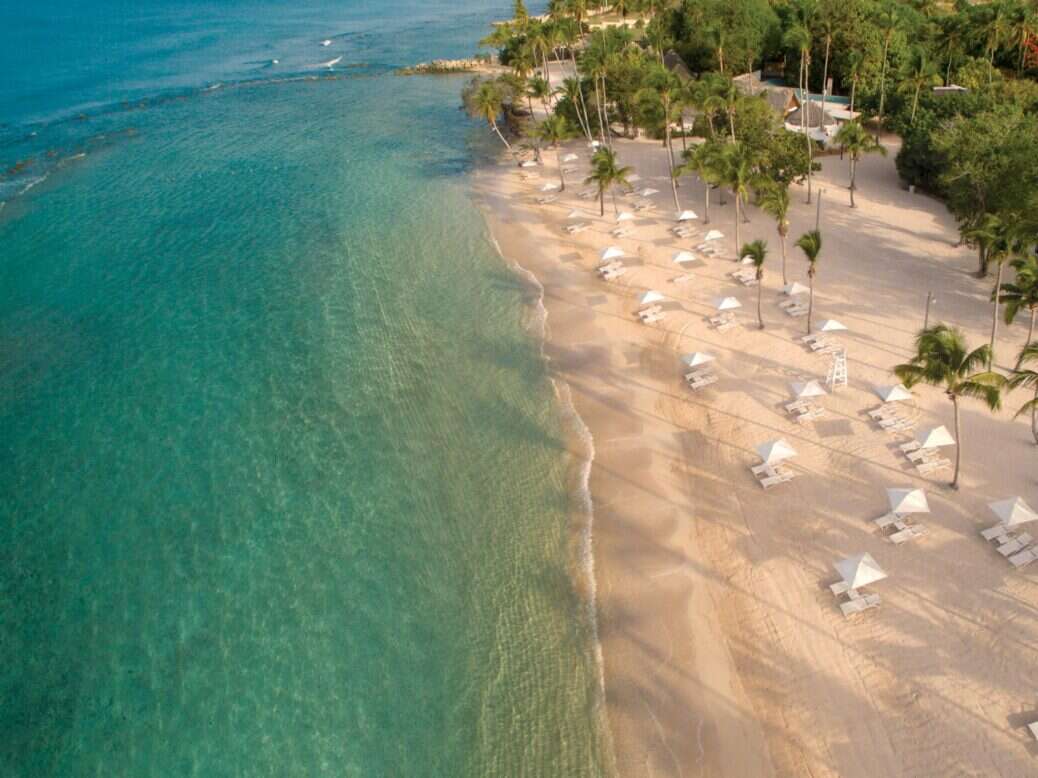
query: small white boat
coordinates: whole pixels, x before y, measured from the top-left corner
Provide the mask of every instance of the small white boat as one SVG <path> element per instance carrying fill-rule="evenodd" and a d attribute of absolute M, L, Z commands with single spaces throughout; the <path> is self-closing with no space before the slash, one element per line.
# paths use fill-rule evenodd
<path fill-rule="evenodd" d="M 332 41 L 330 39 L 326 39 L 322 41 L 321 41 L 320 45 L 323 47 L 327 47 L 331 45 Z"/>

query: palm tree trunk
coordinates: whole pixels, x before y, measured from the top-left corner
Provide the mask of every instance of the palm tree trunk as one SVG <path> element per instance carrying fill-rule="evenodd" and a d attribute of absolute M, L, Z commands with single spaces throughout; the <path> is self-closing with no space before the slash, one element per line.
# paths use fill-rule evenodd
<path fill-rule="evenodd" d="M 1034 403 L 1032 407 L 1031 422 L 1032 434 L 1035 440 L 1036 444 L 1038 444 L 1038 385 L 1036 383 L 1034 399 Z"/>
<path fill-rule="evenodd" d="M 810 335 L 812 329 L 813 307 L 814 279 L 814 274 L 809 271 L 809 307 L 807 319 L 807 334 Z"/>
<path fill-rule="evenodd" d="M 806 52 L 802 52 L 801 55 L 801 107 L 802 129 L 804 134 L 807 147 L 809 164 L 807 175 L 807 186 L 806 203 L 810 204 L 812 200 L 812 178 L 811 174 L 812 156 L 812 147 L 808 124 L 810 99 L 807 87 L 808 74 L 807 69 L 807 57 Z"/>
<path fill-rule="evenodd" d="M 852 89 L 850 103 L 850 110 L 853 115 L 854 109 L 856 93 L 857 78 L 852 80 Z"/>
<path fill-rule="evenodd" d="M 959 489 L 959 479 L 961 462 L 962 442 L 960 423 L 960 415 L 957 395 L 952 395 L 952 399 L 954 411 L 954 421 L 956 445 L 956 450 L 954 474 L 951 484 L 952 489 Z"/>
<path fill-rule="evenodd" d="M 683 111 L 679 117 L 679 123 L 681 134 L 682 145 L 683 151 L 687 151 L 686 134 L 686 128 L 684 124 L 683 117 Z"/>
<path fill-rule="evenodd" d="M 883 51 L 883 61 L 881 71 L 881 91 L 878 118 L 878 124 L 880 130 L 882 126 L 884 116 L 885 96 L 885 87 L 886 75 L 888 64 L 888 54 L 890 39 L 892 36 L 892 31 L 886 35 Z"/>
<path fill-rule="evenodd" d="M 736 262 L 740 259 L 739 255 L 740 245 L 740 193 L 736 190 L 734 199 L 735 211 L 735 252 Z"/>
<path fill-rule="evenodd" d="M 710 204 L 710 194 L 711 188 L 710 183 L 704 182 L 705 186 L 705 206 L 703 224 L 710 224 L 709 210 Z"/>
<path fill-rule="evenodd" d="M 991 335 L 990 339 L 988 363 L 988 370 L 991 370 L 994 358 L 995 343 L 997 334 L 999 306 L 999 293 L 1004 266 L 1004 262 L 999 262 L 997 271 L 994 294 Z"/>
<path fill-rule="evenodd" d="M 559 173 L 561 186 L 559 191 L 564 192 L 566 189 L 566 182 L 563 168 L 564 166 L 561 159 L 561 149 L 556 145 L 556 157 Z"/>
<path fill-rule="evenodd" d="M 600 188 L 599 190 L 600 210 L 600 217 L 604 217 L 604 189 Z"/>
<path fill-rule="evenodd" d="M 599 90 L 598 84 L 596 79 L 595 84 L 595 101 L 596 111 L 599 121 L 599 132 L 601 143 L 606 144 L 605 133 L 605 122 L 602 114 L 601 103 L 601 96 Z"/>
<path fill-rule="evenodd" d="M 665 140 L 667 149 L 671 183 L 672 185 L 672 191 L 675 207 L 679 214 L 681 210 L 677 190 L 677 179 L 675 175 L 673 150 L 670 126 L 668 121 L 665 128 Z"/>
<path fill-rule="evenodd" d="M 856 155 L 852 152 L 850 160 L 850 184 L 849 188 L 850 198 L 850 207 L 856 207 L 854 198 L 855 188 L 856 162 Z"/>
<path fill-rule="evenodd" d="M 824 130 L 824 121 L 825 107 L 827 92 L 828 70 L 829 61 L 832 38 L 829 36 L 826 37 L 826 46 L 823 72 L 822 93 L 822 101 L 821 108 L 823 128 Z"/>
<path fill-rule="evenodd" d="M 491 120 L 491 126 L 493 130 L 508 150 L 510 154 L 514 157 L 515 155 L 513 148 L 505 138 L 501 132 L 497 124 L 496 120 Z"/>
<path fill-rule="evenodd" d="M 605 131 L 606 142 L 609 147 L 612 148 L 611 139 L 611 132 L 609 128 L 610 121 L 609 119 L 607 101 L 605 89 L 605 78 L 603 74 L 601 79 L 602 83 L 602 98 L 603 112 L 606 124 Z"/>
<path fill-rule="evenodd" d="M 589 142 L 593 139 L 590 128 L 590 122 L 588 112 L 581 85 L 580 75 L 573 47 L 570 45 L 570 57 L 574 70 L 574 77 L 576 81 L 580 105 L 576 106 L 579 119 L 582 108 L 583 114 L 583 128 Z"/>
<path fill-rule="evenodd" d="M 784 286 L 788 283 L 786 267 L 786 245 L 785 236 L 781 230 L 779 231 L 782 266 L 782 277 Z"/>
<path fill-rule="evenodd" d="M 982 278 L 986 278 L 988 274 L 988 264 L 989 262 L 985 245 L 981 242 L 978 242 L 978 252 L 979 262 L 978 277 Z"/>
<path fill-rule="evenodd" d="M 914 95 L 912 111 L 910 121 L 912 123 L 914 123 L 917 111 L 920 91 L 921 91 L 921 84 L 917 84 L 917 86 Z"/>
<path fill-rule="evenodd" d="M 759 325 L 759 329 L 763 330 L 765 328 L 762 316 L 762 283 L 761 274 L 758 273 L 757 282 L 758 291 L 757 300 L 757 309 Z"/>
<path fill-rule="evenodd" d="M 611 190 L 611 197 L 614 207 L 614 214 L 619 217 L 619 211 L 617 199 L 616 195 L 615 186 Z"/>
<path fill-rule="evenodd" d="M 728 112 L 730 132 L 732 141 L 736 143 L 736 137 L 734 121 L 734 111 L 729 110 Z"/>

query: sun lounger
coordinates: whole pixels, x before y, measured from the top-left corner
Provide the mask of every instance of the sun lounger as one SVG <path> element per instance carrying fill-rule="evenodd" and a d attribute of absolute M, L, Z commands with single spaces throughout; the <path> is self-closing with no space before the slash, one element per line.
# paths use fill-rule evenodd
<path fill-rule="evenodd" d="M 873 594 L 869 594 L 859 598 L 851 599 L 846 602 L 840 604 L 841 611 L 846 618 L 853 615 L 878 606 L 880 602 L 879 595 Z"/>
<path fill-rule="evenodd" d="M 802 305 L 800 301 L 796 299 L 786 299 L 778 301 L 778 306 L 783 309 L 787 309 L 792 307 L 796 307 Z"/>
<path fill-rule="evenodd" d="M 850 585 L 845 581 L 842 580 L 830 585 L 830 589 L 833 594 L 838 597 L 851 591 Z"/>
<path fill-rule="evenodd" d="M 907 459 L 917 463 L 922 463 L 940 458 L 940 453 L 936 449 L 930 448 L 925 448 L 906 452 Z"/>
<path fill-rule="evenodd" d="M 654 313 L 647 316 L 641 317 L 641 321 L 646 324 L 653 324 L 663 320 L 665 317 L 665 313 L 659 312 L 661 313 Z"/>
<path fill-rule="evenodd" d="M 618 261 L 614 261 L 607 264 L 599 267 L 597 270 L 598 273 L 603 274 L 617 270 L 618 270 L 624 267 L 622 262 Z"/>
<path fill-rule="evenodd" d="M 715 375 L 713 371 L 708 368 L 690 371 L 684 375 L 685 380 L 688 381 L 698 380 L 710 376 Z"/>
<path fill-rule="evenodd" d="M 625 274 L 627 268 L 620 267 L 620 268 L 602 273 L 601 276 L 605 281 L 611 281 Z"/>
<path fill-rule="evenodd" d="M 989 542 L 1001 537 L 1008 537 L 1008 531 L 1005 525 L 1000 523 L 981 531 L 980 533 L 983 538 Z"/>
<path fill-rule="evenodd" d="M 918 450 L 922 447 L 918 441 L 909 441 L 898 446 L 901 451 L 906 453 Z"/>
<path fill-rule="evenodd" d="M 573 166 L 567 166 L 562 168 L 562 172 L 565 174 L 569 174 L 577 172 L 577 168 Z"/>
<path fill-rule="evenodd" d="M 815 420 L 824 416 L 825 412 L 823 408 L 819 407 L 813 407 L 813 408 L 797 416 L 795 420 L 801 424 L 806 422 Z"/>
<path fill-rule="evenodd" d="M 716 326 L 729 321 L 733 319 L 733 314 L 725 312 L 708 318 L 709 323 Z"/>
<path fill-rule="evenodd" d="M 809 311 L 807 307 L 800 306 L 798 307 L 790 307 L 785 309 L 786 314 L 792 317 L 799 317 L 806 316 Z"/>
<path fill-rule="evenodd" d="M 800 342 L 806 344 L 810 344 L 816 341 L 822 340 L 826 340 L 827 336 L 823 333 L 812 333 L 814 334 L 809 334 L 800 338 Z"/>
<path fill-rule="evenodd" d="M 590 228 L 590 224 L 586 223 L 579 223 L 568 225 L 564 228 L 567 233 L 574 235 L 584 231 Z"/>
<path fill-rule="evenodd" d="M 906 418 L 902 418 L 881 426 L 884 431 L 889 432 L 907 432 L 914 428 L 915 422 Z"/>
<path fill-rule="evenodd" d="M 937 460 L 929 461 L 916 465 L 916 468 L 919 473 L 923 475 L 928 475 L 944 469 L 950 468 L 952 463 L 946 459 L 939 459 Z"/>
<path fill-rule="evenodd" d="M 694 276 L 691 274 L 682 274 L 671 279 L 671 282 L 675 284 L 683 284 L 693 280 Z"/>
<path fill-rule="evenodd" d="M 691 389 L 696 390 L 710 385 L 717 382 L 717 376 L 711 375 L 700 378 L 694 381 L 689 381 L 688 385 Z"/>
<path fill-rule="evenodd" d="M 734 319 L 730 319 L 719 324 L 715 325 L 714 329 L 719 332 L 726 332 L 729 330 L 734 328 L 737 324 L 737 323 Z"/>
<path fill-rule="evenodd" d="M 1009 557 L 1009 561 L 1017 569 L 1021 568 L 1038 560 L 1038 548 L 1032 547 Z M 1030 725 L 1033 728 L 1038 726 L 1038 723 Z M 1038 737 L 1038 732 L 1035 732 L 1036 737 Z"/>
<path fill-rule="evenodd" d="M 873 520 L 877 527 L 884 529 L 892 525 L 896 522 L 901 521 L 901 516 L 895 513 L 891 512 Z"/>
<path fill-rule="evenodd" d="M 794 413 L 801 412 L 811 407 L 811 403 L 806 400 L 798 400 L 788 403 L 784 407 L 788 413 Z"/>
<path fill-rule="evenodd" d="M 874 419 L 883 419 L 897 416 L 900 412 L 900 409 L 892 405 L 885 404 L 868 411 L 869 416 Z"/>
<path fill-rule="evenodd" d="M 627 237 L 631 235 L 633 231 L 629 228 L 619 227 L 614 229 L 610 233 L 613 237 L 618 238 L 623 238 Z"/>
<path fill-rule="evenodd" d="M 793 474 L 789 473 L 784 473 L 763 478 L 758 481 L 765 490 L 766 490 L 783 483 L 785 483 L 793 479 Z"/>
<path fill-rule="evenodd" d="M 549 195 L 536 198 L 536 202 L 541 205 L 554 203 L 558 200 L 558 196 L 554 195 Z"/>
<path fill-rule="evenodd" d="M 912 524 L 890 535 L 888 539 L 895 544 L 900 544 L 921 536 L 926 534 L 926 528 L 920 525 Z"/>
<path fill-rule="evenodd" d="M 657 304 L 655 305 L 651 305 L 638 311 L 636 315 L 643 318 L 647 316 L 660 313 L 663 311 L 662 306 Z"/>
<path fill-rule="evenodd" d="M 588 200 L 596 197 L 598 193 L 596 189 L 586 189 L 578 193 L 578 197 L 581 199 Z"/>
<path fill-rule="evenodd" d="M 1010 556 L 1024 549 L 1027 544 L 1021 543 L 1019 539 L 1010 539 L 1009 541 L 997 547 L 996 551 L 1004 557 L 1008 558 Z"/>
<path fill-rule="evenodd" d="M 831 345 L 831 342 L 825 336 L 820 336 L 805 342 L 806 344 L 812 351 L 817 351 Z"/>
<path fill-rule="evenodd" d="M 878 420 L 877 423 L 882 429 L 887 429 L 894 426 L 900 426 L 909 421 L 907 418 L 899 416 L 889 416 Z"/>

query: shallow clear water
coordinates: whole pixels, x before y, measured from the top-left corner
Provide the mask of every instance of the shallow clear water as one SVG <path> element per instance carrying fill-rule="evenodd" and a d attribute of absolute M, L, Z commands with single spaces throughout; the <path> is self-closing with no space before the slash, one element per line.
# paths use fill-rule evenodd
<path fill-rule="evenodd" d="M 129 5 L 81 0 L 44 24 L 0 25 L 1 65 L 36 55 L 37 78 L 13 79 L 0 89 L 6 166 L 35 153 L 50 177 L 0 211 L 0 723 L 0 774 L 19 776 L 121 775 L 582 776 L 604 772 L 591 627 L 577 589 L 571 520 L 573 463 L 565 452 L 562 415 L 526 321 L 529 293 L 496 255 L 468 195 L 465 174 L 486 139 L 458 110 L 459 79 L 402 79 L 388 74 L 389 67 L 435 56 L 464 56 L 504 3 L 246 3 Z M 331 79 L 297 80 L 306 62 L 340 55 L 314 42 L 341 32 L 363 39 L 342 47 L 344 59 L 367 65 Z M 31 40 L 81 45 L 82 73 L 51 63 Z M 285 82 L 253 73 L 257 51 L 297 63 Z M 0 8 L 0 14 L 23 21 L 35 11 Z M 129 111 L 120 101 L 144 98 L 149 105 Z M 66 121 L 89 104 L 88 119 Z"/>

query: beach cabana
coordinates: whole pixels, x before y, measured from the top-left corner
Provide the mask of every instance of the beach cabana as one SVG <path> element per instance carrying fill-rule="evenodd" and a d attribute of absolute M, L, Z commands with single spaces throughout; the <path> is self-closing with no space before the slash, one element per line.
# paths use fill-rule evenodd
<path fill-rule="evenodd" d="M 757 446 L 756 450 L 765 464 L 776 464 L 791 458 L 797 456 L 797 452 L 792 447 L 785 439 L 781 438 L 766 442 Z"/>
<path fill-rule="evenodd" d="M 989 507 L 1000 520 L 1005 527 L 1013 527 L 1036 520 L 1038 516 L 1020 496 L 1009 499 L 989 503 Z"/>
<path fill-rule="evenodd" d="M 692 221 L 698 218 L 697 214 L 691 210 L 685 210 L 677 215 L 677 221 L 680 222 Z"/>
<path fill-rule="evenodd" d="M 730 296 L 729 297 L 717 298 L 714 299 L 713 303 L 717 311 L 724 311 L 737 309 L 742 307 L 738 299 Z"/>
<path fill-rule="evenodd" d="M 624 211 L 617 215 L 616 220 L 617 223 L 620 223 L 634 220 L 636 218 L 634 214 L 629 212 Z"/>
<path fill-rule="evenodd" d="M 791 388 L 796 399 L 803 399 L 822 396 L 827 394 L 826 390 L 815 380 L 810 380 L 806 382 L 797 382 L 791 383 Z"/>
<path fill-rule="evenodd" d="M 704 237 L 704 241 L 718 240 L 724 237 L 723 233 L 718 230 L 710 230 Z"/>
<path fill-rule="evenodd" d="M 665 299 L 665 296 L 661 293 L 655 290 L 647 290 L 639 299 L 639 303 L 643 305 L 659 302 Z"/>
<path fill-rule="evenodd" d="M 715 357 L 711 354 L 704 352 L 696 352 L 684 355 L 682 358 L 682 362 L 689 367 L 697 367 L 715 360 Z"/>
<path fill-rule="evenodd" d="M 608 261 L 626 256 L 626 252 L 621 248 L 614 246 L 610 246 L 603 251 L 600 257 L 601 261 Z"/>
<path fill-rule="evenodd" d="M 677 264 L 696 261 L 696 256 L 689 251 L 679 251 L 672 256 L 672 261 Z"/>
<path fill-rule="evenodd" d="M 884 403 L 905 401 L 913 398 L 912 394 L 902 385 L 896 385 L 880 386 L 875 389 L 876 393 Z"/>
<path fill-rule="evenodd" d="M 921 431 L 917 437 L 916 440 L 920 448 L 934 448 L 952 445 L 955 445 L 955 441 L 944 425 L 937 427 Z"/>
<path fill-rule="evenodd" d="M 848 328 L 837 320 L 828 319 L 825 320 L 819 325 L 818 330 L 822 332 L 844 331 Z"/>
<path fill-rule="evenodd" d="M 887 494 L 890 506 L 891 512 L 900 515 L 916 513 L 929 513 L 930 509 L 925 493 L 922 489 L 912 488 L 887 488 Z"/>
<path fill-rule="evenodd" d="M 868 552 L 849 557 L 834 563 L 834 567 L 849 588 L 856 589 L 884 579 L 888 576 Z"/>
<path fill-rule="evenodd" d="M 783 293 L 788 296 L 793 296 L 808 293 L 810 288 L 798 282 L 792 282 L 783 286 Z"/>

